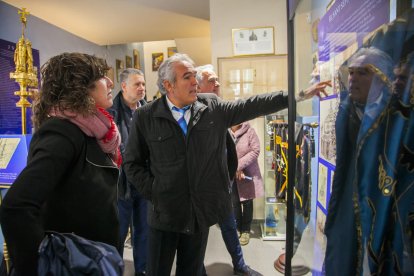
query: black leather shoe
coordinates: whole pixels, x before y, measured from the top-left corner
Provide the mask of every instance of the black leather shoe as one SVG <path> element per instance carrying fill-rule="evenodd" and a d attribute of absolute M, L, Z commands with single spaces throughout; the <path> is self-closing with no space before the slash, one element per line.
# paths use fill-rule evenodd
<path fill-rule="evenodd" d="M 249 267 L 250 266 L 246 266 L 243 270 L 240 270 L 234 269 L 233 272 L 234 275 L 243 276 L 263 276 L 263 275 Z"/>
<path fill-rule="evenodd" d="M 144 271 L 142 272 L 137 272 L 136 271 L 135 276 L 146 276 L 146 272 Z"/>

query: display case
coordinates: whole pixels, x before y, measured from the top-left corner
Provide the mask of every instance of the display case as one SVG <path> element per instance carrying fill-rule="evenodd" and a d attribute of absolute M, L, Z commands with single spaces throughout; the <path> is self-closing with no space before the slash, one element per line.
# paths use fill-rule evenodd
<path fill-rule="evenodd" d="M 286 206 L 284 194 L 287 181 L 287 166 L 286 157 L 287 148 L 284 148 L 285 145 L 281 139 L 284 135 L 281 133 L 277 133 L 276 123 L 281 126 L 285 125 L 285 116 L 280 113 L 276 114 L 265 116 L 264 137 L 264 171 L 263 175 L 265 192 L 264 221 L 262 224 L 262 236 L 263 240 L 285 240 L 286 236 Z"/>
<path fill-rule="evenodd" d="M 289 110 L 288 121 L 289 145 L 297 143 L 295 123 L 306 123 L 300 118 L 313 116 L 320 125 L 309 138 L 314 140 L 315 149 L 311 151 L 311 190 L 302 189 L 310 195 L 310 216 L 305 200 L 305 196 L 299 192 L 301 172 L 297 170 L 302 161 L 297 158 L 297 152 L 289 148 L 289 163 L 289 182 L 286 200 L 286 240 L 285 251 L 274 262 L 275 269 L 287 275 L 331 275 L 335 274 L 352 275 L 362 274 L 413 275 L 413 249 L 406 250 L 407 241 L 413 241 L 413 231 L 407 231 L 414 220 L 406 219 L 414 212 L 412 202 L 414 187 L 406 180 L 414 178 L 413 172 L 407 169 L 406 148 L 414 148 L 406 142 L 413 141 L 413 117 L 401 115 L 405 107 L 413 106 L 413 78 L 406 82 L 400 82 L 403 77 L 414 76 L 413 26 L 414 18 L 414 1 L 390 1 L 384 0 L 338 1 L 325 0 L 321 1 L 288 1 L 288 72 Z M 322 98 L 313 98 L 311 113 L 304 113 L 302 106 L 312 102 L 307 100 L 296 105 L 295 96 L 312 85 L 331 84 L 324 92 Z M 360 79 L 354 77 L 355 70 L 369 76 L 363 88 L 355 89 Z M 301 198 L 298 205 L 297 191 Z"/>
<path fill-rule="evenodd" d="M 275 55 L 222 58 L 218 58 L 218 69 L 221 86 L 220 89 L 221 98 L 225 100 L 234 100 L 246 98 L 250 96 L 263 94 L 272 91 L 287 91 L 287 56 L 283 54 Z M 265 186 L 265 196 L 264 203 L 256 199 L 254 210 L 258 212 L 254 214 L 254 218 L 260 221 L 263 240 L 285 240 L 286 227 L 285 218 L 286 207 L 283 201 L 277 201 L 275 195 L 275 174 L 272 168 L 272 152 L 269 150 L 270 146 L 270 139 L 266 127 L 268 122 L 274 120 L 273 116 L 265 118 L 261 117 L 251 120 L 250 123 L 257 133 L 262 146 L 261 153 L 258 158 Z M 283 117 L 286 117 L 287 112 L 286 110 Z"/>

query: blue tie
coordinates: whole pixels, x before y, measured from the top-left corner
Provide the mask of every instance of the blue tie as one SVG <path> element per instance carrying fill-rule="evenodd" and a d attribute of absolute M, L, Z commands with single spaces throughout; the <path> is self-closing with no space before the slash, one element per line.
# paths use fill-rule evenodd
<path fill-rule="evenodd" d="M 187 123 L 184 117 L 185 112 L 190 108 L 190 104 L 189 106 L 186 106 L 181 109 L 174 106 L 173 107 L 172 109 L 181 113 L 181 117 L 177 120 L 177 122 L 181 128 L 185 136 L 187 133 Z"/>

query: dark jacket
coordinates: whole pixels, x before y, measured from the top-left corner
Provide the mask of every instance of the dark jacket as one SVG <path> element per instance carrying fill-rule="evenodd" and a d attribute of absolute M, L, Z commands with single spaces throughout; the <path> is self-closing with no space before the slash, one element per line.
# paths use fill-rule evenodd
<path fill-rule="evenodd" d="M 112 107 L 107 110 L 112 115 L 117 126 L 121 137 L 120 151 L 123 159 L 125 154 L 125 148 L 128 140 L 131 121 L 133 114 L 132 110 L 129 108 L 123 100 L 122 91 L 120 91 L 114 99 Z M 130 196 L 130 187 L 128 184 L 124 170 L 121 165 L 121 169 L 120 176 L 118 186 L 118 196 L 123 199 L 128 199 Z M 141 106 L 146 104 L 145 99 L 140 101 Z"/>
<path fill-rule="evenodd" d="M 217 223 L 220 215 L 231 210 L 228 206 L 230 202 L 229 175 L 226 155 L 226 141 L 227 129 L 231 126 L 264 114 L 272 113 L 287 107 L 287 98 L 280 93 L 265 94 L 247 99 L 231 102 L 221 100 L 215 94 L 198 94 L 198 100 L 192 105 L 187 137 L 183 135 L 181 128 L 173 117 L 167 105 L 165 96 L 138 109 L 134 116 L 124 162 L 124 167 L 128 178 L 142 195 L 151 201 L 152 205 L 149 209 L 148 221 L 150 226 L 157 229 L 168 231 L 187 233 L 193 233 L 198 227 L 205 228 Z"/>
<path fill-rule="evenodd" d="M 238 160 L 236 147 L 234 139 L 230 133 L 231 132 L 227 132 L 226 137 L 226 143 L 227 159 L 227 163 L 229 174 L 229 175 L 231 182 L 234 178 L 237 170 L 238 164 Z"/>
<path fill-rule="evenodd" d="M 110 158 L 101 149 L 94 138 L 88 137 L 75 125 L 66 120 L 53 118 L 45 122 L 42 126 L 33 136 L 30 146 L 27 166 L 20 174 L 7 193 L 1 206 L 0 218 L 2 228 L 16 275 L 36 275 L 38 248 L 47 230 L 59 232 L 72 232 L 87 239 L 103 242 L 114 246 L 118 246 L 118 223 L 116 201 L 117 197 L 116 193 L 119 171 Z"/>

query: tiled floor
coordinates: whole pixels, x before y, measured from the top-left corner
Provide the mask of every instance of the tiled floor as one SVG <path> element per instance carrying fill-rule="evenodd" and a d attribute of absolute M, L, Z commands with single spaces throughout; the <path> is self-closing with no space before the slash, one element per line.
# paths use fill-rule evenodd
<path fill-rule="evenodd" d="M 248 245 L 242 247 L 245 261 L 249 266 L 260 273 L 265 276 L 282 275 L 274 268 L 273 263 L 283 251 L 285 245 L 285 241 L 263 241 L 261 237 L 261 232 L 258 225 L 253 227 L 250 241 Z M 226 249 L 218 226 L 214 226 L 210 228 L 210 232 L 205 259 L 205 264 L 207 272 L 209 276 L 228 276 L 233 275 L 233 268 L 230 256 Z M 128 248 L 125 248 L 124 258 L 125 260 L 125 272 L 124 276 L 133 276 L 134 272 L 132 258 L 132 250 Z M 173 267 L 172 275 L 174 275 L 175 267 Z"/>
<path fill-rule="evenodd" d="M 281 253 L 283 253 L 283 249 L 285 245 L 285 241 L 263 241 L 261 237 L 261 232 L 259 226 L 252 228 L 250 243 L 242 247 L 244 257 L 246 264 L 263 275 L 282 275 L 276 271 L 273 265 L 274 262 Z M 205 264 L 208 275 L 217 276 L 221 276 L 232 275 L 233 269 L 231 258 L 226 249 L 218 226 L 214 226 L 210 228 L 210 233 L 205 260 Z"/>

